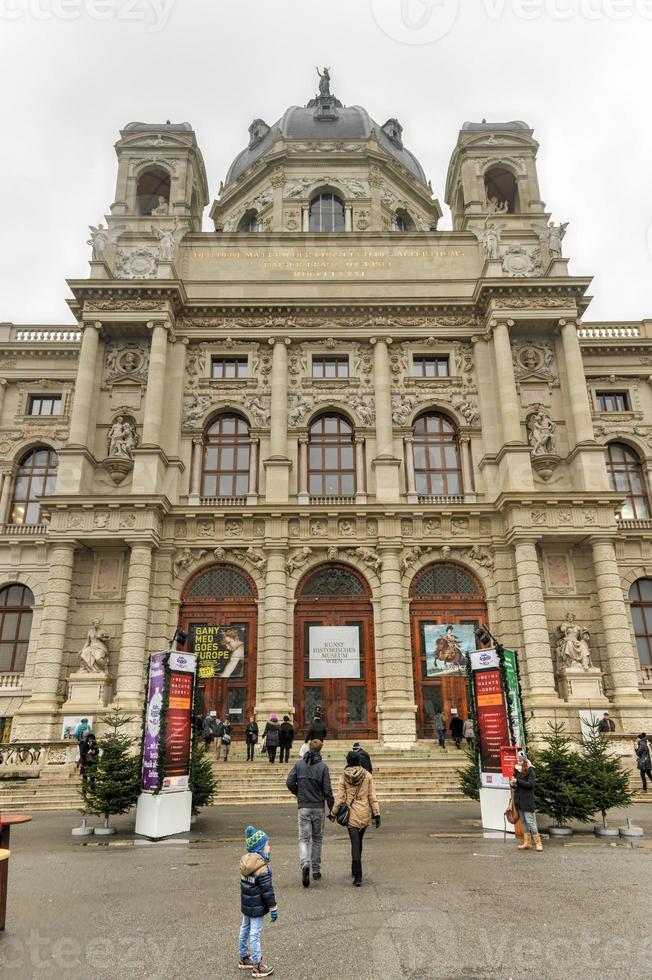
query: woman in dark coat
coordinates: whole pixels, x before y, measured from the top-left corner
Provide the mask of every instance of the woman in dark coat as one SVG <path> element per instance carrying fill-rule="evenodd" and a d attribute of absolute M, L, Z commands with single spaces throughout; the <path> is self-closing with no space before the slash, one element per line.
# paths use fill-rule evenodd
<path fill-rule="evenodd" d="M 652 759 L 646 733 L 641 733 L 635 746 L 635 751 L 637 759 L 637 767 L 640 773 L 642 782 L 643 792 L 647 794 L 647 787 L 646 778 L 652 782 Z"/>
<path fill-rule="evenodd" d="M 532 840 L 537 851 L 544 851 L 537 825 L 535 812 L 534 791 L 536 776 L 534 768 L 530 763 L 524 750 L 519 750 L 517 754 L 517 761 L 510 784 L 514 789 L 515 804 L 519 812 L 520 819 L 524 829 L 524 841 L 517 849 L 532 849 Z"/>
<path fill-rule="evenodd" d="M 284 715 L 282 723 L 280 727 L 280 763 L 289 762 L 289 757 L 294 739 L 294 728 L 288 715 Z"/>
<path fill-rule="evenodd" d="M 245 730 L 245 738 L 247 750 L 247 762 L 254 761 L 255 746 L 257 743 L 259 735 L 259 729 L 257 724 L 253 715 L 249 717 L 249 722 Z"/>
<path fill-rule="evenodd" d="M 263 735 L 263 742 L 268 755 L 270 764 L 275 762 L 277 751 L 280 745 L 280 727 L 278 723 L 278 716 L 273 714 L 267 723 Z"/>

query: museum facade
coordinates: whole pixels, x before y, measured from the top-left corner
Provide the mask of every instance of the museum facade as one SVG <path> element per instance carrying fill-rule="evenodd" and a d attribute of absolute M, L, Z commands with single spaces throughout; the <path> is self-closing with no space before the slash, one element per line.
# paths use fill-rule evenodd
<path fill-rule="evenodd" d="M 250 715 L 290 714 L 301 731 L 319 706 L 333 737 L 375 739 L 400 748 L 432 736 L 435 713 L 467 715 L 464 655 L 480 623 L 518 654 L 526 712 L 534 732 L 556 717 L 578 731 L 580 710 L 609 710 L 621 733 L 652 726 L 652 322 L 588 323 L 589 277 L 571 275 L 562 245 L 566 225 L 553 221 L 540 196 L 533 131 L 524 123 L 464 123 L 451 158 L 445 192 L 454 230 L 437 231 L 442 211 L 395 118 L 379 126 L 361 106 L 344 107 L 322 76 L 319 94 L 272 125 L 256 119 L 210 210 L 214 231 L 201 231 L 209 194 L 202 156 L 190 124 L 128 124 L 117 141 L 117 187 L 105 226 L 92 227 L 90 277 L 69 282 L 76 327 L 0 325 L 0 715 L 3 738 L 60 740 L 65 718 L 100 715 L 110 704 L 136 715 L 142 710 L 147 655 L 167 647 L 178 626 L 189 633 L 187 650 L 213 626 L 214 669 L 202 671 L 204 707 L 231 716 L 237 734 Z"/>

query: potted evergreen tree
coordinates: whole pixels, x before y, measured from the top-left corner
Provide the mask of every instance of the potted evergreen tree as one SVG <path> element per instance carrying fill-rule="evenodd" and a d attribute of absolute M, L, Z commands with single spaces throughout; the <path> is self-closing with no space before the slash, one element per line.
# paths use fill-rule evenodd
<path fill-rule="evenodd" d="M 592 794 L 594 812 L 599 812 L 602 817 L 602 826 L 595 825 L 594 832 L 597 836 L 619 837 L 619 829 L 608 827 L 607 814 L 608 809 L 628 806 L 634 797 L 630 787 L 629 773 L 623 769 L 620 758 L 612 752 L 610 742 L 598 729 L 598 723 L 595 719 L 581 737 L 585 755 L 585 771 L 589 789 Z"/>
<path fill-rule="evenodd" d="M 192 813 L 195 817 L 201 808 L 213 804 L 217 787 L 217 779 L 214 771 L 211 757 L 197 738 L 193 742 L 190 765 L 189 786 L 192 796 Z"/>
<path fill-rule="evenodd" d="M 460 788 L 463 794 L 471 799 L 478 801 L 480 797 L 479 789 L 481 784 L 478 753 L 475 741 L 463 750 L 467 760 L 467 765 L 463 768 L 457 770 Z"/>
<path fill-rule="evenodd" d="M 593 793 L 587 775 L 585 758 L 574 749 L 572 740 L 566 732 L 562 723 L 549 723 L 550 734 L 543 736 L 544 748 L 539 750 L 532 758 L 536 773 L 535 800 L 536 810 L 550 817 L 555 821 L 549 828 L 550 836 L 569 836 L 574 831 L 567 825 L 571 819 L 586 824 L 595 810 Z"/>
<path fill-rule="evenodd" d="M 115 828 L 109 825 L 110 816 L 126 813 L 136 804 L 141 789 L 141 757 L 133 752 L 135 739 L 125 734 L 122 730 L 133 720 L 115 709 L 102 719 L 108 735 L 99 740 L 100 754 L 95 773 L 94 781 L 89 781 L 81 788 L 86 812 L 98 816 L 104 817 L 104 827 L 95 827 L 95 835 L 106 835 L 115 833 Z"/>

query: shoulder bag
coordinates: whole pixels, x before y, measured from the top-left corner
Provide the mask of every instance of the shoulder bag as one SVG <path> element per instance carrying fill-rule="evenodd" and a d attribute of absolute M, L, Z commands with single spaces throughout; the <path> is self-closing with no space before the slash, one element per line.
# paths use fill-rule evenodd
<path fill-rule="evenodd" d="M 519 813 L 515 803 L 515 797 L 513 788 L 510 793 L 510 800 L 504 815 L 507 822 L 513 825 L 515 825 L 519 819 Z"/>
<path fill-rule="evenodd" d="M 349 821 L 352 807 L 359 793 L 364 781 L 364 777 L 359 785 L 354 796 L 349 805 L 346 801 L 341 804 L 335 819 L 339 825 L 346 827 Z"/>

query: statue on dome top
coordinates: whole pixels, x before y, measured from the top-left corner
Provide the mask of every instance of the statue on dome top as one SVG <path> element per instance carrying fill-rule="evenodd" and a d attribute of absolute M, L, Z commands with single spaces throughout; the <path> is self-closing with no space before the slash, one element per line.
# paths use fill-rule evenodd
<path fill-rule="evenodd" d="M 317 71 L 320 79 L 319 86 L 319 93 L 320 97 L 327 98 L 331 98 L 330 85 L 331 78 L 330 73 L 330 67 L 323 67 L 323 74 L 317 66 Z"/>

